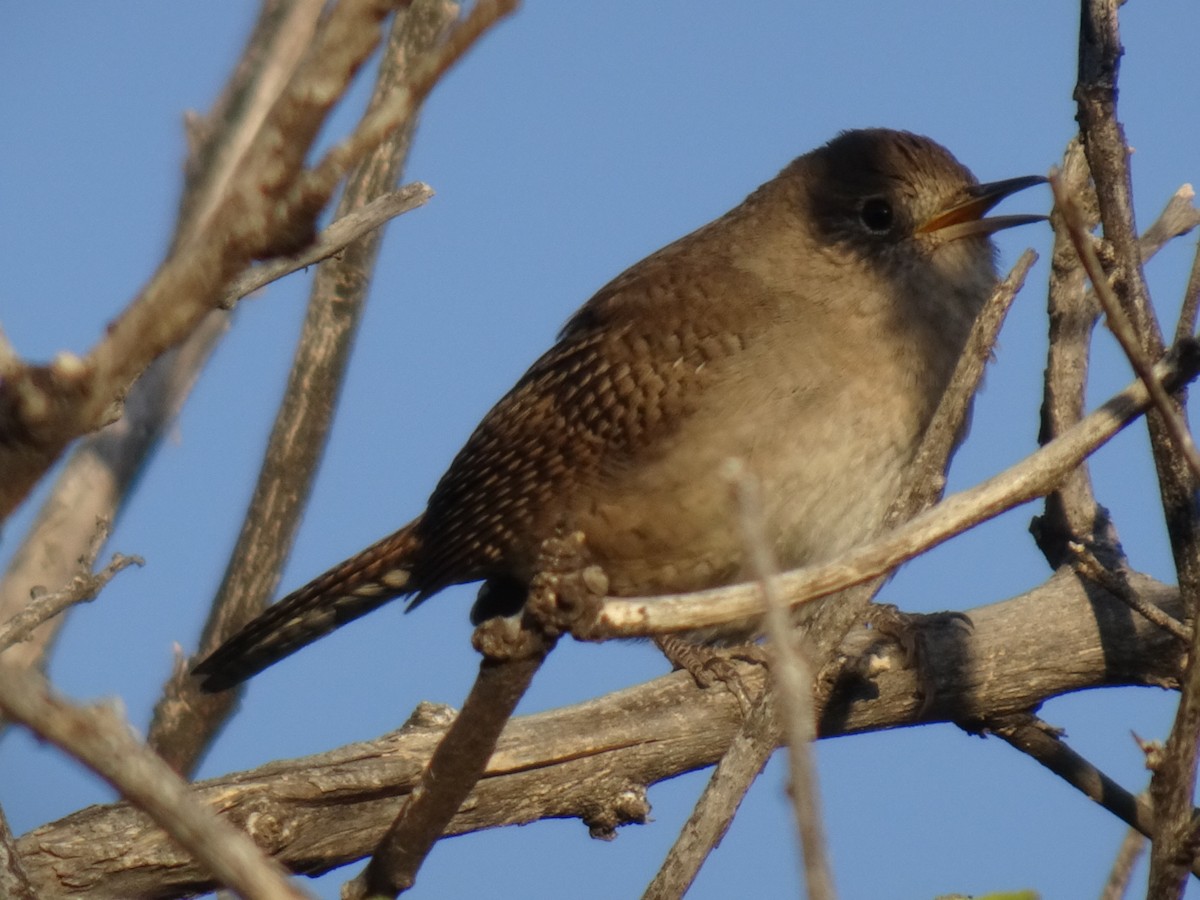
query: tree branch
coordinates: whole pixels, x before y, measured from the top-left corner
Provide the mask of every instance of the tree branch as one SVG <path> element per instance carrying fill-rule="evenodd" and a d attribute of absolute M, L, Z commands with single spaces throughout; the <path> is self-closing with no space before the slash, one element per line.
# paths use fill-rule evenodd
<path fill-rule="evenodd" d="M 1200 476 L 1200 457 L 1180 411 L 1152 373 L 1152 363 L 1144 353 L 1131 323 L 1111 289 L 1098 257 L 1093 247 L 1082 215 L 1076 202 L 1066 189 L 1061 179 L 1052 176 L 1051 181 L 1057 205 L 1076 252 L 1093 285 L 1096 296 L 1105 312 L 1105 321 L 1125 353 L 1134 371 L 1146 386 L 1155 408 L 1162 419 L 1167 433 L 1195 476 Z"/>
<path fill-rule="evenodd" d="M 1134 328 L 1142 352 L 1148 359 L 1158 359 L 1163 349 L 1161 333 L 1151 307 L 1137 245 L 1127 144 L 1117 114 L 1117 85 L 1121 48 L 1117 0 L 1082 0 L 1078 74 L 1075 96 L 1081 137 L 1095 183 L 1101 219 L 1120 271 L 1114 288 Z M 1161 764 L 1152 778 L 1150 791 L 1159 825 L 1151 850 L 1150 895 L 1166 897 L 1179 895 L 1188 871 L 1184 861 L 1192 859 L 1196 836 L 1191 807 L 1194 792 L 1200 725 L 1200 629 L 1193 629 L 1189 671 Z M 1154 412 L 1147 419 L 1164 512 L 1180 587 L 1188 608 L 1183 621 L 1193 624 L 1200 601 L 1200 522 L 1197 515 L 1195 474 L 1175 447 L 1167 421 Z M 1176 406 L 1177 415 L 1183 415 L 1182 407 Z"/>
<path fill-rule="evenodd" d="M 350 175 L 337 210 L 337 220 L 303 253 L 249 270 L 229 291 L 252 289 L 252 279 L 274 277 L 341 250 L 341 256 L 324 260 L 317 270 L 288 383 L 275 420 L 253 495 L 201 638 L 199 652 L 204 655 L 261 611 L 273 592 L 296 533 L 329 432 L 383 233 L 374 227 L 429 194 L 419 186 L 395 191 L 416 119 L 391 136 Z M 190 661 L 179 659 L 165 686 L 150 728 L 149 742 L 177 772 L 189 774 L 236 704 L 240 691 L 203 695 L 190 675 Z M 457 10 L 433 0 L 397 16 L 376 81 L 370 105 L 378 105 L 403 83 L 418 59 L 432 51 Z"/>
<path fill-rule="evenodd" d="M 0 895 L 10 900 L 38 900 L 21 863 L 7 819 L 0 808 Z"/>
<path fill-rule="evenodd" d="M 135 739 L 129 727 L 111 707 L 76 707 L 53 693 L 48 683 L 39 675 L 0 662 L 0 709 L 92 770 L 145 812 L 169 837 L 198 861 L 209 879 L 232 888 L 249 900 L 302 900 L 309 895 L 292 885 L 277 862 L 266 857 L 247 837 L 200 802 L 189 788 L 158 756 Z"/>
<path fill-rule="evenodd" d="M 839 693 L 821 724 L 822 738 L 938 721 L 981 722 L 1001 714 L 1026 710 L 1061 693 L 1109 685 L 1175 685 L 1183 668 L 1178 642 L 1100 590 L 1064 570 L 1030 593 L 969 612 L 974 628 L 931 629 L 926 679 L 936 686 L 931 703 L 922 702 L 917 674 L 898 663 L 881 665 L 877 680 L 864 691 Z M 609 834 L 617 825 L 646 819 L 645 786 L 718 761 L 741 726 L 741 710 L 730 692 L 699 690 L 687 673 L 676 674 L 567 709 L 514 719 L 504 733 L 479 784 L 451 822 L 447 835 L 550 817 L 580 816 L 598 836 Z M 370 853 L 444 734 L 450 714 L 422 709 L 402 731 L 315 757 L 271 763 L 261 769 L 199 783 L 192 790 L 293 871 L 317 874 Z M 213 888 L 213 881 L 157 829 L 125 804 L 89 808 L 25 834 L 17 843 L 31 881 L 44 898 L 172 897 Z M 1132 588 L 1173 615 L 1182 611 L 1176 590 L 1134 574 Z M 738 666 L 748 685 L 761 691 L 765 675 L 759 666 Z"/>
<path fill-rule="evenodd" d="M 329 154 L 313 173 L 306 173 L 303 161 L 325 120 L 379 40 L 381 23 L 392 7 L 390 0 L 340 0 L 321 21 L 313 42 L 239 158 L 235 173 L 219 188 L 209 214 L 198 214 L 181 231 L 166 260 L 140 294 L 111 324 L 103 337 L 83 359 L 64 353 L 47 366 L 17 366 L 0 385 L 0 466 L 7 476 L 0 484 L 0 518 L 7 516 L 71 440 L 120 416 L 120 402 L 133 381 L 158 357 L 187 338 L 211 310 L 220 306 L 227 284 L 254 260 L 294 252 L 312 240 L 315 221 L 344 175 L 393 131 L 405 124 L 438 78 L 502 15 L 511 10 L 512 3 L 480 2 L 452 32 L 442 51 L 410 89 L 398 91 L 360 123 L 359 130 Z"/>
<path fill-rule="evenodd" d="M 98 552 L 108 535 L 108 522 L 98 524 L 92 547 L 86 555 L 78 561 L 79 571 L 66 586 L 51 592 L 34 592 L 24 609 L 0 626 L 0 652 L 15 644 L 28 639 L 38 627 L 75 605 L 95 599 L 116 574 L 132 565 L 144 566 L 144 561 L 141 557 L 115 554 L 107 565 L 97 572 L 92 572 Z"/>

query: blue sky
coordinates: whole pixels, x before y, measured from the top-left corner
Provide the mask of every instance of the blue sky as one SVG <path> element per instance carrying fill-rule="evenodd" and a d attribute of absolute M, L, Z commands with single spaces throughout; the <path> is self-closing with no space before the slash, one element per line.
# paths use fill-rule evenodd
<path fill-rule="evenodd" d="M 1070 4 L 706 2 L 529 3 L 471 54 L 430 97 L 407 172 L 431 184 L 436 198 L 390 227 L 339 415 L 311 506 L 283 580 L 289 589 L 410 519 L 479 417 L 543 349 L 572 310 L 621 269 L 724 211 L 798 155 L 848 127 L 891 126 L 928 134 L 947 146 L 984 181 L 1047 171 L 1072 135 L 1077 10 Z M 166 244 L 179 190 L 184 110 L 207 108 L 239 51 L 252 18 L 251 4 L 126 2 L 119 4 L 7 4 L 0 36 L 0 116 L 9 126 L 0 147 L 0 246 L 6 277 L 0 289 L 0 325 L 25 357 L 86 350 L 151 273 Z M 109 546 L 147 557 L 147 568 L 122 575 L 96 603 L 74 612 L 49 670 L 56 683 L 73 698 L 118 697 L 142 729 L 177 642 L 190 651 L 236 535 L 301 320 L 306 284 L 296 276 L 244 304 L 182 417 L 144 475 Z M 1097 895 L 1124 829 L 1120 823 L 1006 745 L 941 726 L 822 742 L 817 749 L 836 882 L 844 897 L 915 897 L 1030 887 L 1056 899 Z M 442 593 L 410 617 L 390 606 L 258 677 L 201 771 L 205 777 L 370 738 L 400 724 L 420 699 L 460 704 L 476 668 L 467 619 L 471 588 Z M 625 897 L 640 893 L 687 814 L 706 777 L 697 774 L 651 789 L 655 820 L 608 843 L 591 841 L 579 822 L 550 822 L 443 842 L 422 872 L 418 896 L 527 896 Z M 1126 5 L 1120 112 L 1131 144 L 1139 226 L 1147 227 L 1171 193 L 1200 172 L 1195 46 L 1200 6 L 1184 0 Z M 1050 232 L 1040 225 L 999 235 L 1003 266 L 1032 244 L 1042 256 L 1008 322 L 968 439 L 951 471 L 951 488 L 973 485 L 1034 449 L 1045 346 L 1044 295 Z M 1027 590 L 1049 574 L 1026 532 L 1032 505 L 968 534 L 900 572 L 884 595 L 907 610 L 965 609 Z M 799 881 L 778 754 L 689 897 L 796 896 Z M 1166 737 L 1174 695 L 1130 688 L 1054 700 L 1042 711 L 1079 749 L 1134 791 L 1147 780 L 1131 730 L 1146 738 Z M 109 790 L 53 750 L 16 731 L 0 740 L 0 801 L 17 832 L 111 796 Z M 1100 452 L 1092 470 L 1135 567 L 1174 581 L 1143 430 L 1134 428 Z M 666 665 L 647 644 L 586 646 L 564 643 L 522 705 L 523 712 L 568 704 L 664 673 Z M 1150 287 L 1170 331 L 1196 243 L 1185 238 L 1149 266 Z M 1100 332 L 1091 397 L 1097 402 L 1130 380 L 1128 366 Z M 5 562 L 33 513 L 30 504 L 6 528 L 0 559 Z M 1049 192 L 1029 191 L 1005 209 L 1045 212 Z M 356 866 L 315 883 L 328 898 Z"/>

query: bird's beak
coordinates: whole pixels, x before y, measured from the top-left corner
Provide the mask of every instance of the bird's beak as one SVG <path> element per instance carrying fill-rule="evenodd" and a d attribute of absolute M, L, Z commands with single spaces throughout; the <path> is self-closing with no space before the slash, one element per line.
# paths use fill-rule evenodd
<path fill-rule="evenodd" d="M 966 199 L 957 196 L 952 205 L 936 213 L 916 229 L 918 233 L 935 233 L 941 241 L 950 241 L 973 235 L 988 235 L 1007 228 L 1047 220 L 1047 215 L 1013 215 L 984 218 L 985 214 L 1002 200 L 1012 194 L 1038 184 L 1047 183 L 1047 178 L 1040 176 L 1026 176 L 971 186 L 966 192 Z"/>

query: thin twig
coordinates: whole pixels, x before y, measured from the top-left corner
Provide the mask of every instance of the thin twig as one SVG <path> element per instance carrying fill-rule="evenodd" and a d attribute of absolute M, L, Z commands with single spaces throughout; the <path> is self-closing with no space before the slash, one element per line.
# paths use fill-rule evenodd
<path fill-rule="evenodd" d="M 1196 252 L 1193 257 L 1193 261 L 1176 330 L 1176 336 L 1192 334 L 1196 327 L 1197 314 L 1200 309 L 1200 243 L 1198 243 Z"/>
<path fill-rule="evenodd" d="M 1103 565 L 1091 550 L 1079 543 L 1073 543 L 1068 546 L 1074 556 L 1074 566 L 1079 573 L 1093 581 L 1138 613 L 1184 642 L 1188 642 L 1191 637 L 1190 629 L 1154 605 L 1146 603 L 1130 586 L 1124 573 L 1110 569 Z"/>
<path fill-rule="evenodd" d="M 1169 433 L 1195 476 L 1200 479 L 1200 456 L 1186 424 L 1177 411 L 1173 402 L 1158 380 L 1154 377 L 1152 363 L 1145 358 L 1133 326 L 1109 285 L 1107 277 L 1093 247 L 1077 205 L 1064 189 L 1061 179 L 1054 175 L 1050 179 L 1057 206 L 1062 214 L 1079 257 L 1091 281 L 1105 313 L 1106 322 L 1123 349 L 1135 372 L 1147 387 L 1155 407 L 1161 415 Z"/>
<path fill-rule="evenodd" d="M 108 564 L 96 573 L 82 572 L 74 577 L 69 584 L 58 590 L 33 596 L 27 607 L 0 627 L 0 652 L 16 643 L 26 640 L 40 626 L 72 606 L 94 600 L 117 573 L 133 565 L 142 566 L 146 563 L 140 556 L 126 556 L 118 553 L 114 555 Z"/>
<path fill-rule="evenodd" d="M 87 549 L 77 561 L 77 570 L 67 585 L 50 593 L 39 587 L 30 590 L 30 598 L 23 608 L 0 626 L 0 652 L 29 638 L 37 628 L 58 616 L 73 605 L 94 600 L 116 574 L 131 565 L 145 565 L 142 557 L 114 554 L 110 563 L 98 572 L 92 573 L 100 551 L 110 534 L 111 524 L 108 519 L 96 519 Z"/>
<path fill-rule="evenodd" d="M 198 802 L 188 786 L 159 757 L 135 739 L 129 727 L 110 707 L 77 707 L 55 694 L 42 676 L 0 662 L 0 710 L 92 770 L 143 811 L 225 885 L 254 900 L 300 900 L 309 896 L 293 885 L 279 864 L 264 855 L 246 835 Z"/>
<path fill-rule="evenodd" d="M 1138 861 L 1145 851 L 1147 838 L 1134 828 L 1128 828 L 1119 848 L 1099 900 L 1123 900 L 1129 888 L 1134 870 Z"/>
<path fill-rule="evenodd" d="M 1153 837 L 1156 827 L 1155 814 L 1146 800 L 1124 789 L 1100 770 L 1066 745 L 1057 731 L 1035 716 L 1023 713 L 997 718 L 984 723 L 988 732 L 994 734 L 1037 761 L 1098 804 L 1147 837 Z M 1192 862 L 1189 866 L 1194 873 L 1200 875 L 1200 862 Z"/>
<path fill-rule="evenodd" d="M 132 387 L 121 419 L 77 445 L 63 464 L 34 521 L 18 545 L 0 582 L 0 621 L 11 617 L 26 606 L 31 591 L 39 585 L 61 585 L 74 576 L 74 564 L 94 541 L 96 520 L 117 520 L 141 471 L 186 400 L 201 370 L 227 328 L 229 314 L 219 311 L 211 313 L 183 344 L 158 359 Z M 28 640 L 5 651 L 6 661 L 31 669 L 41 666 L 68 616 L 59 616 L 38 629 Z"/>
<path fill-rule="evenodd" d="M 950 457 L 964 435 L 973 397 L 977 392 L 1000 330 L 1016 296 L 1023 287 L 1028 273 L 1039 257 L 1032 249 L 1025 249 L 1008 274 L 997 286 L 975 322 L 954 373 L 923 436 L 899 499 L 889 511 L 887 522 L 889 527 L 903 522 L 932 505 L 941 496 Z"/>
<path fill-rule="evenodd" d="M 737 496 L 740 522 L 751 574 L 757 578 L 763 594 L 766 608 L 765 622 L 771 661 L 769 666 L 774 690 L 760 702 L 775 702 L 786 739 L 790 765 L 789 791 L 800 836 L 807 896 L 813 900 L 831 900 L 836 896 L 823 827 L 816 769 L 810 749 L 816 738 L 812 672 L 793 631 L 787 605 L 779 595 L 774 583 L 778 571 L 767 541 L 760 487 L 741 461 L 733 461 L 728 474 Z"/>
<path fill-rule="evenodd" d="M 433 195 L 433 189 L 421 182 L 415 182 L 377 197 L 362 207 L 340 216 L 317 236 L 316 240 L 301 253 L 265 262 L 248 270 L 232 282 L 227 291 L 223 305 L 230 308 L 238 300 L 274 281 L 333 256 L 387 222 L 426 203 Z"/>

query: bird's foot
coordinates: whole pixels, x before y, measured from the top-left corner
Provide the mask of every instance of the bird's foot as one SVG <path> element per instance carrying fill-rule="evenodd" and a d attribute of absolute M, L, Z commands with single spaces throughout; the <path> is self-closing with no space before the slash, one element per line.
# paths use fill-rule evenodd
<path fill-rule="evenodd" d="M 748 715 L 754 705 L 734 661 L 738 660 L 766 666 L 767 658 L 762 646 L 752 643 L 723 647 L 694 643 L 674 634 L 658 635 L 652 640 L 675 669 L 687 671 L 700 689 L 707 689 L 717 684 L 723 684 L 737 700 L 744 717 Z"/>
<path fill-rule="evenodd" d="M 930 613 L 906 613 L 889 604 L 872 604 L 866 624 L 879 638 L 897 649 L 902 666 L 914 672 L 917 680 L 921 715 L 928 713 L 937 698 L 937 681 L 931 668 L 929 648 L 935 632 L 946 629 L 964 629 L 969 632 L 973 627 L 970 617 L 964 613 L 953 611 Z M 872 670 L 881 656 L 876 648 L 868 648 L 860 657 L 860 675 L 869 680 L 873 674 Z"/>

